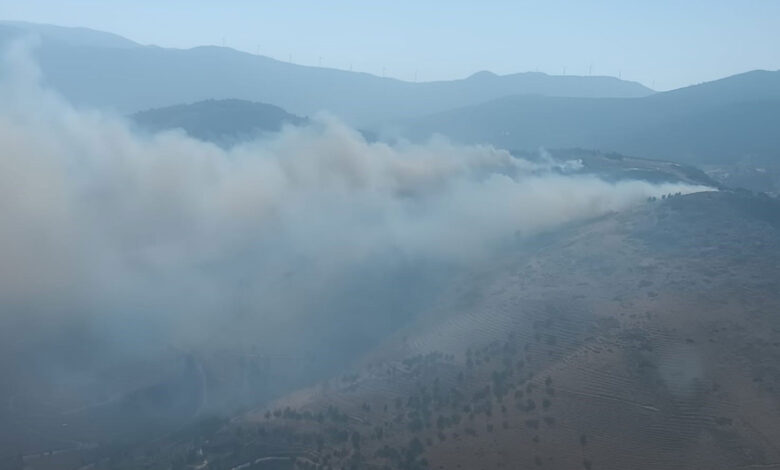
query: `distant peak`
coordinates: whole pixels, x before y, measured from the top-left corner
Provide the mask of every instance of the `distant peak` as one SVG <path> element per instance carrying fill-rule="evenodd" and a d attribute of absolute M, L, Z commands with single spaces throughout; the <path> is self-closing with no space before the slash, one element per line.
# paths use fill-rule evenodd
<path fill-rule="evenodd" d="M 468 79 L 491 79 L 497 77 L 498 77 L 498 75 L 490 71 L 483 70 L 475 73 L 468 77 Z"/>

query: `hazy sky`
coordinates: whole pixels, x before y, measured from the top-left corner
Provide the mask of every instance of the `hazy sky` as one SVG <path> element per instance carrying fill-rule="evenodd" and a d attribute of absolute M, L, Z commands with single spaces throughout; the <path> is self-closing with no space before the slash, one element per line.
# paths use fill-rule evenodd
<path fill-rule="evenodd" d="M 593 74 L 622 76 L 661 90 L 687 85 L 757 68 L 775 70 L 780 68 L 780 0 L 702 0 L 635 2 L 620 0 L 586 1 L 422 0 L 294 0 L 276 1 L 220 0 L 0 0 L 0 19 L 18 20 L 87 27 L 113 32 L 142 43 L 173 47 L 219 44 L 298 63 L 362 71 L 409 80 L 428 80 L 461 78 L 483 69 L 502 74 L 535 70 L 555 74 L 587 74 L 590 66 Z"/>

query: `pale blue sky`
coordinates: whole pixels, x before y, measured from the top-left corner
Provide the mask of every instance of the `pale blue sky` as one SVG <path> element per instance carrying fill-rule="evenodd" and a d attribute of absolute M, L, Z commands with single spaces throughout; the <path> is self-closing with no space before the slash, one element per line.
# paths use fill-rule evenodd
<path fill-rule="evenodd" d="M 295 0 L 273 1 L 228 0 L 214 1 L 188 0 L 0 0 L 0 19 L 33 21 L 72 26 L 82 26 L 113 32 L 145 44 L 179 47 L 224 43 L 235 48 L 298 63 L 356 70 L 410 80 L 426 80 L 462 78 L 482 69 L 502 74 L 537 70 L 552 74 L 586 74 L 615 75 L 664 90 L 758 68 L 774 70 L 780 68 L 780 0 L 595 1 L 411 0 Z"/>

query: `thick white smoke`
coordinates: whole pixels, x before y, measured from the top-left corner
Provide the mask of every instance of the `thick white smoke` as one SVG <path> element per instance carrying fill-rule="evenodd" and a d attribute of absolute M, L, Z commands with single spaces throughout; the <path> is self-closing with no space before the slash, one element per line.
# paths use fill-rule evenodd
<path fill-rule="evenodd" d="M 594 177 L 566 175 L 490 147 L 460 147 L 444 141 L 393 146 L 367 142 L 356 132 L 333 119 L 323 118 L 307 128 L 289 128 L 274 137 L 225 150 L 172 131 L 152 137 L 136 135 L 122 118 L 93 111 L 76 110 L 39 85 L 34 68 L 19 49 L 6 56 L 0 92 L 0 303 L 6 323 L 30 324 L 34 318 L 61 325 L 76 317 L 93 328 L 114 328 L 111 318 L 133 318 L 143 325 L 184 336 L 200 337 L 225 322 L 264 327 L 252 334 L 267 341 L 279 341 L 307 315 L 317 314 L 315 306 L 354 273 L 383 268 L 395 260 L 447 262 L 455 265 L 474 262 L 505 239 L 552 228 L 566 222 L 598 216 L 665 193 L 699 191 L 706 188 L 674 184 L 655 185 L 640 181 L 607 182 Z M 124 332 L 130 323 L 119 322 Z"/>

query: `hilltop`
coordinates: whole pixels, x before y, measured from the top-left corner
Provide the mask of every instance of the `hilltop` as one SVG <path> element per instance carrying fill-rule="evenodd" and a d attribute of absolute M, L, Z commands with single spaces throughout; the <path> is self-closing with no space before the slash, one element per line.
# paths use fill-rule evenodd
<path fill-rule="evenodd" d="M 148 110 L 134 114 L 130 117 L 141 129 L 151 132 L 175 129 L 182 129 L 192 137 L 226 146 L 255 138 L 267 133 L 278 132 L 286 125 L 306 125 L 308 119 L 291 114 L 276 106 L 233 99 L 234 100 L 207 100 L 195 103 Z"/>

